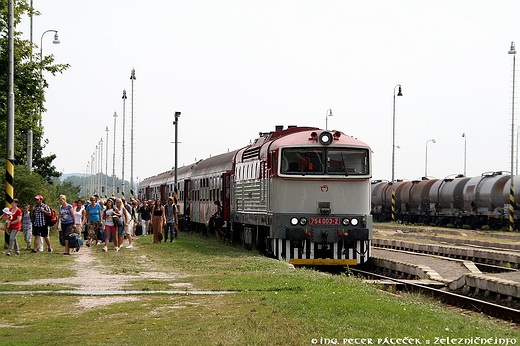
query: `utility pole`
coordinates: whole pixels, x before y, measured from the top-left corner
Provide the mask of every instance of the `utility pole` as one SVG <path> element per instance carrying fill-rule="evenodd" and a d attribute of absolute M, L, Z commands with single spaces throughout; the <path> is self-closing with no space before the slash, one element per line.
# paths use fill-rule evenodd
<path fill-rule="evenodd" d="M 9 0 L 8 5 L 8 102 L 7 106 L 8 110 L 7 115 L 7 146 L 5 193 L 5 198 L 6 206 L 11 207 L 14 197 L 14 129 L 14 104 L 15 106 L 14 97 L 15 97 L 14 92 L 14 0 Z"/>
<path fill-rule="evenodd" d="M 134 80 L 136 79 L 135 74 L 135 69 L 134 67 L 131 71 L 131 77 L 130 75 L 131 83 L 131 176 L 130 180 L 131 198 L 134 198 L 133 193 L 133 191 L 135 191 L 133 169 L 134 165 Z"/>

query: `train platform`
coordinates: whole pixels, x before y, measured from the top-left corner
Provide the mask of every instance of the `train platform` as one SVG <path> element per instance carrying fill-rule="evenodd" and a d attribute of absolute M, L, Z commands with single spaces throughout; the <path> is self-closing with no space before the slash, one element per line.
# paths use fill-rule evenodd
<path fill-rule="evenodd" d="M 520 298 L 520 271 L 512 272 L 491 274 L 483 273 L 477 268 L 473 262 L 459 259 L 443 258 L 439 256 L 413 253 L 408 253 L 400 251 L 393 251 L 390 249 L 384 249 L 372 248 L 371 264 L 395 273 L 399 273 L 410 278 L 418 278 L 424 280 L 432 280 L 444 283 L 445 286 L 451 290 L 461 290 L 467 293 L 473 292 L 477 294 L 493 295 L 499 297 L 505 297 L 509 300 Z"/>
<path fill-rule="evenodd" d="M 481 271 L 475 266 L 473 262 L 460 260 L 454 260 L 435 256 L 401 252 L 402 251 L 393 251 L 390 249 L 383 249 L 373 248 L 371 258 L 372 264 L 398 272 L 407 274 L 411 277 L 440 281 L 447 284 L 459 278 L 464 275 L 472 273 L 481 273 Z"/>
<path fill-rule="evenodd" d="M 410 251 L 418 253 L 422 253 L 442 256 L 459 259 L 503 266 L 508 266 L 512 268 L 520 268 L 520 252 L 516 252 L 512 250 L 500 249 L 492 249 L 484 247 L 468 247 L 443 244 L 437 244 L 419 243 L 389 239 L 374 238 L 372 241 L 372 246 L 384 248 Z"/>

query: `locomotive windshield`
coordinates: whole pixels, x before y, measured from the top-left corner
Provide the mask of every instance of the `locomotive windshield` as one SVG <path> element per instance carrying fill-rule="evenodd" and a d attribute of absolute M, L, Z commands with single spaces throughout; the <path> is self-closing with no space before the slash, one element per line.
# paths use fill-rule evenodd
<path fill-rule="evenodd" d="M 322 175 L 344 175 L 348 176 L 355 175 L 365 175 L 369 174 L 368 149 L 348 148 L 287 148 L 282 150 L 282 161 L 281 174 L 292 174 L 299 175 L 303 174 Z"/>

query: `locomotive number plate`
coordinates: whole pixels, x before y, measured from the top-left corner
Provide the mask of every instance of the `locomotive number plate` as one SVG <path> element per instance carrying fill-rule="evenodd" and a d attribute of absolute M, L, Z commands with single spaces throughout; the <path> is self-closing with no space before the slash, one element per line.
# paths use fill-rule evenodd
<path fill-rule="evenodd" d="M 340 225 L 340 218 L 328 217 L 312 217 L 310 218 L 309 219 L 309 224 L 312 225 Z"/>

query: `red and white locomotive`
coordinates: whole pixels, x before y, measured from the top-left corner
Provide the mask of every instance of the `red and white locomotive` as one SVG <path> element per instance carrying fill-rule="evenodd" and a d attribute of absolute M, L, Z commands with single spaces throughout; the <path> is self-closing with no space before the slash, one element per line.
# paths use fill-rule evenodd
<path fill-rule="evenodd" d="M 249 146 L 182 167 L 177 170 L 177 187 L 180 206 L 192 228 L 204 228 L 213 212 L 213 200 L 222 201 L 226 232 L 231 239 L 239 241 L 247 247 L 255 247 L 265 253 L 297 265 L 355 265 L 364 263 L 369 259 L 372 231 L 371 202 L 371 151 L 368 145 L 339 131 L 329 131 L 316 128 L 291 126 L 286 129 L 279 125 L 274 132 L 263 133 Z M 149 199 L 164 198 L 174 193 L 173 170 L 143 180 L 139 187 L 139 197 Z"/>

